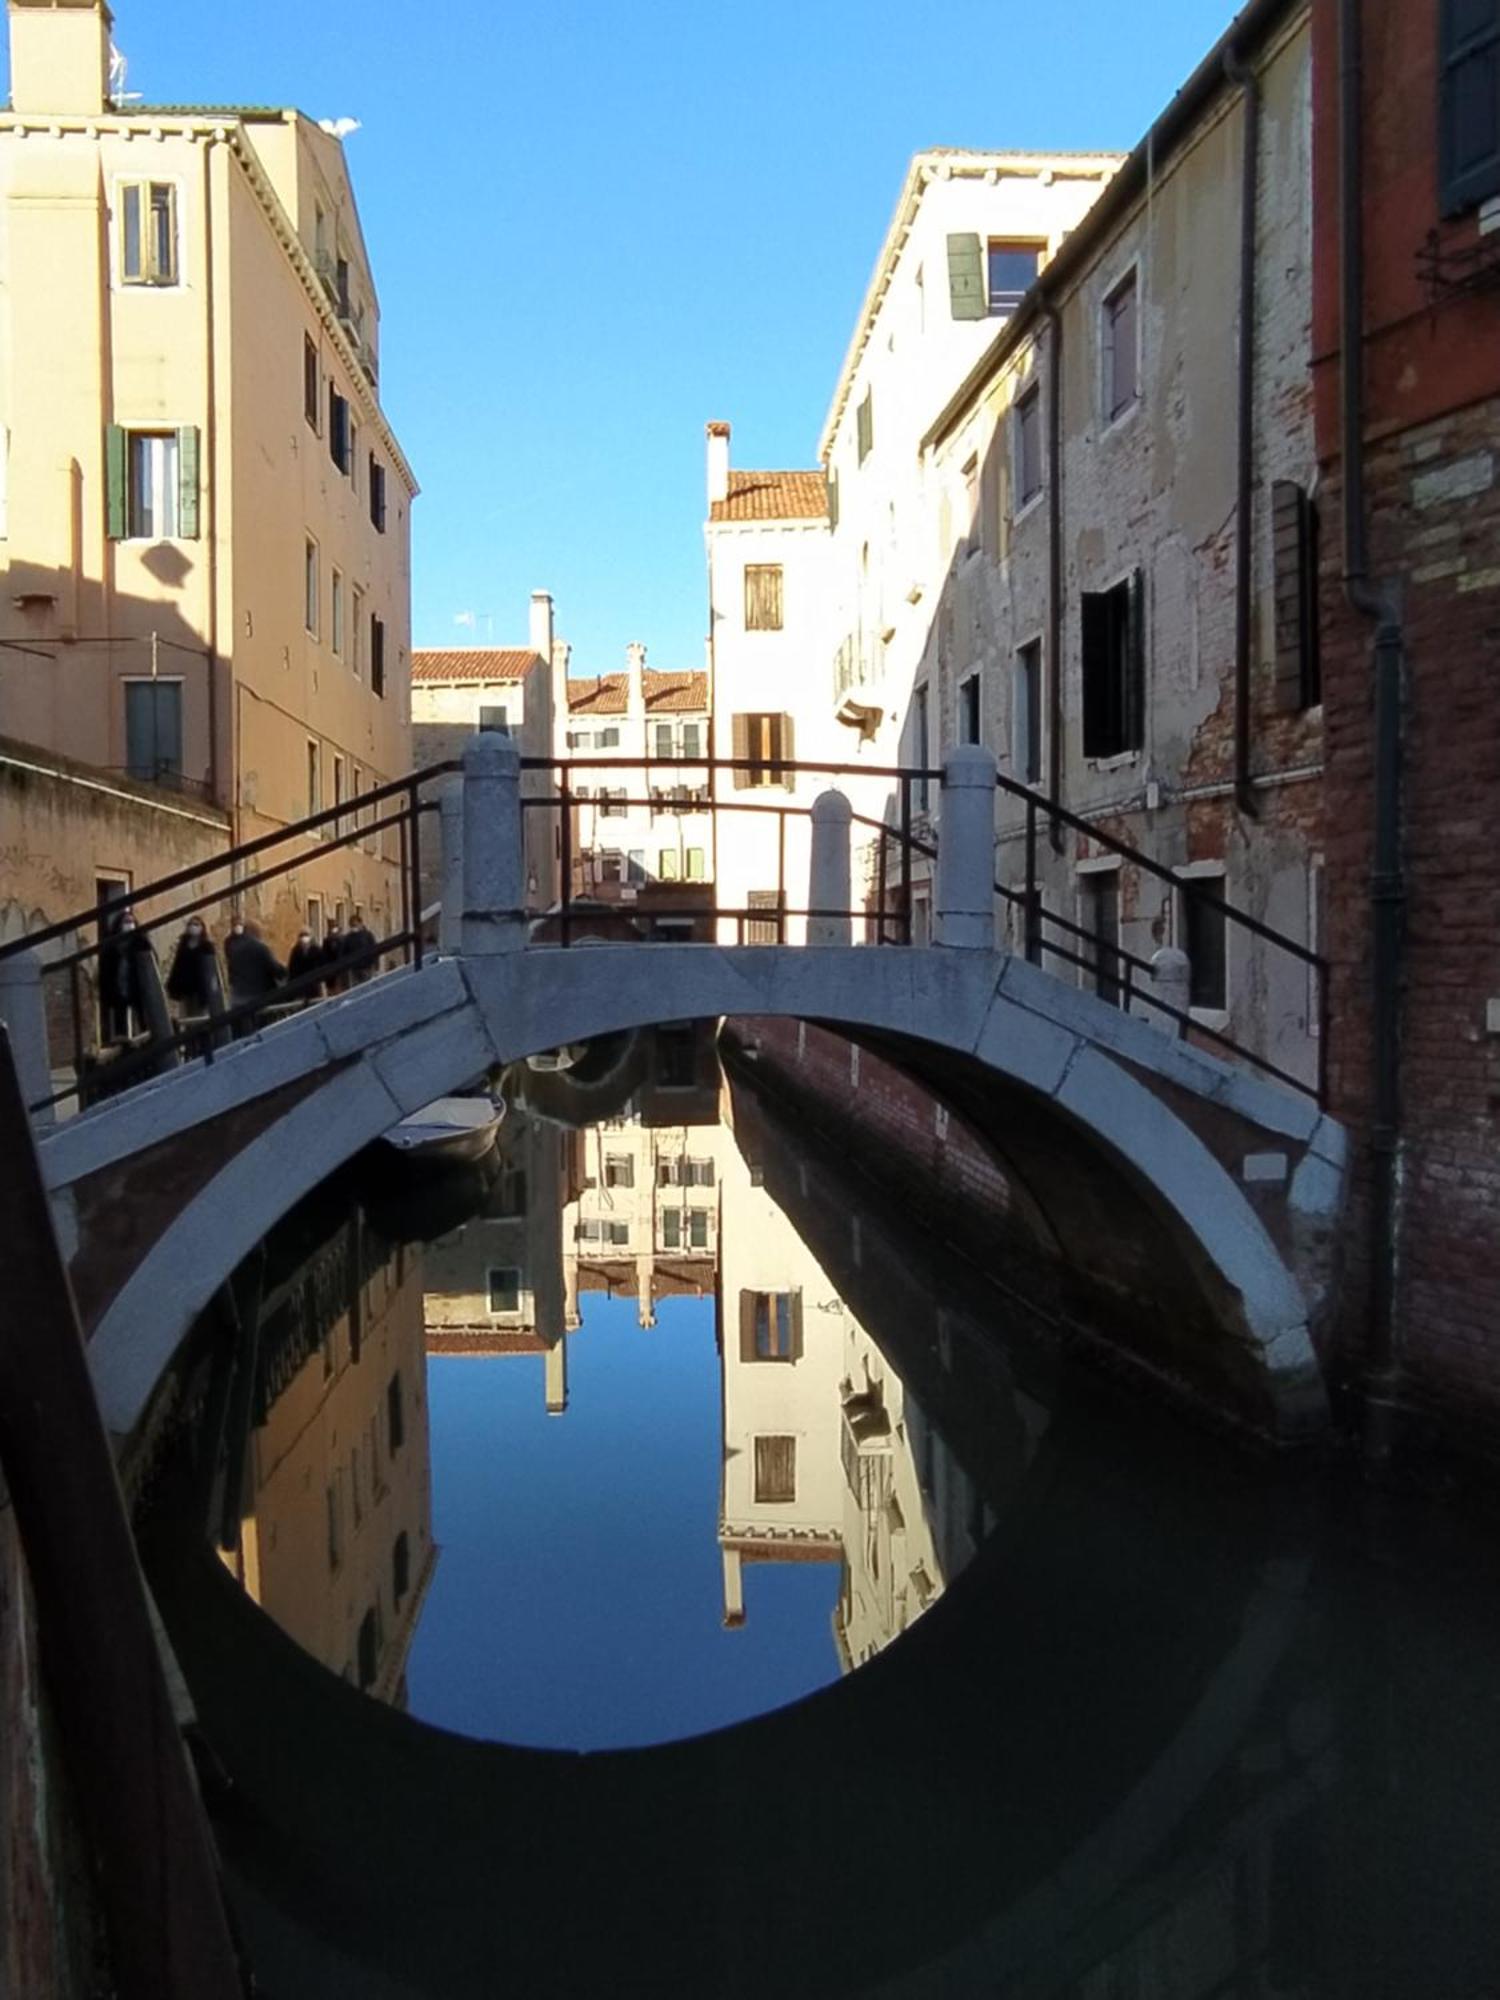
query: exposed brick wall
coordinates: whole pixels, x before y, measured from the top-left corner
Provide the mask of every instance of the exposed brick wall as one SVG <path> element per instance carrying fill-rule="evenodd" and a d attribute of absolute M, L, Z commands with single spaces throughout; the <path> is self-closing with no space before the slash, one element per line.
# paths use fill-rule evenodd
<path fill-rule="evenodd" d="M 1405 875 L 1405 955 L 1401 997 L 1402 1088 L 1396 1337 L 1403 1399 L 1500 1451 L 1500 1039 L 1486 1032 L 1486 1002 L 1500 995 L 1500 876 L 1495 867 L 1494 817 L 1500 802 L 1500 528 L 1500 397 L 1386 437 L 1366 452 L 1373 568 L 1402 584 L 1406 655 L 1403 719 L 1403 863 Z M 1374 819 L 1372 626 L 1347 610 L 1340 587 L 1336 491 L 1325 504 L 1324 640 L 1327 776 L 1328 944 L 1334 967 L 1333 1109 L 1366 1137 L 1372 1088 L 1369 883 Z M 1341 1332 L 1351 1366 L 1360 1352 L 1370 1301 L 1365 1285 L 1350 1282 Z M 1355 1279 L 1362 1273 L 1369 1156 L 1362 1145 L 1352 1226 Z"/>

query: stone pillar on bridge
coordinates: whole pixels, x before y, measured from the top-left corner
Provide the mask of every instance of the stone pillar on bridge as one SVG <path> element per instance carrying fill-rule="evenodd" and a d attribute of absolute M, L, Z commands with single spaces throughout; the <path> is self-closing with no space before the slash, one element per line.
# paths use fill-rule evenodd
<path fill-rule="evenodd" d="M 852 941 L 851 894 L 851 843 L 852 809 L 849 799 L 835 788 L 820 793 L 811 808 L 811 849 L 808 909 L 826 914 L 810 916 L 807 922 L 807 942 L 811 945 L 850 945 Z"/>
<path fill-rule="evenodd" d="M 462 948 L 462 914 L 464 907 L 463 841 L 464 781 L 462 775 L 455 773 L 444 779 L 440 799 L 441 859 L 439 936 L 439 950 L 446 955 L 456 955 Z"/>
<path fill-rule="evenodd" d="M 0 1021 L 5 1024 L 17 1069 L 22 1097 L 28 1106 L 52 1095 L 51 1071 L 40 953 L 32 948 L 0 961 Z M 54 1107 L 33 1115 L 37 1126 L 51 1126 L 55 1121 Z"/>
<path fill-rule="evenodd" d="M 485 730 L 469 741 L 463 755 L 461 948 L 465 956 L 485 956 L 522 948 L 526 943 L 525 872 L 520 795 L 520 757 L 515 742 L 508 734 Z"/>
<path fill-rule="evenodd" d="M 995 942 L 994 901 L 994 872 L 996 764 L 993 754 L 980 745 L 968 744 L 952 748 L 944 757 L 935 902 L 935 942 L 942 946 L 992 950 Z"/>

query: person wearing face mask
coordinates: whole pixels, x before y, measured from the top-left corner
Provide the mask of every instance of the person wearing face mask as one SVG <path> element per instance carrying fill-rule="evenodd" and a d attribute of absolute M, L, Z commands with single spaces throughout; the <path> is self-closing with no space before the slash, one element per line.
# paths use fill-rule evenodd
<path fill-rule="evenodd" d="M 373 955 L 377 940 L 366 922 L 362 908 L 356 908 L 344 941 L 346 959 L 351 960 L 350 977 L 351 983 L 364 983 L 380 969 Z"/>
<path fill-rule="evenodd" d="M 302 981 L 308 975 L 321 970 L 323 961 L 321 947 L 314 941 L 311 929 L 305 925 L 299 932 L 288 958 L 287 969 L 289 981 Z M 298 990 L 306 1005 L 321 997 L 322 985 L 320 980 Z"/>
<path fill-rule="evenodd" d="M 327 926 L 321 949 L 325 988 L 330 994 L 342 992 L 348 985 L 348 972 L 344 963 L 346 948 L 343 930 L 335 918 Z"/>
<path fill-rule="evenodd" d="M 215 946 L 202 920 L 195 916 L 189 919 L 177 944 L 167 981 L 167 994 L 176 1004 L 180 1019 L 208 1014 L 216 1001 L 221 1005 L 222 983 L 219 978 Z"/>
<path fill-rule="evenodd" d="M 99 957 L 99 991 L 102 1039 L 108 1045 L 131 1039 L 138 1031 L 142 1017 L 140 955 L 152 951 L 150 937 L 139 929 L 134 912 L 127 908 L 112 918 Z"/>
<path fill-rule="evenodd" d="M 224 947 L 231 1007 L 237 1007 L 268 999 L 286 976 L 286 970 L 275 957 L 255 926 L 237 915 L 233 921 Z M 240 1024 L 241 1032 L 248 1032 L 252 1024 L 248 1021 Z"/>

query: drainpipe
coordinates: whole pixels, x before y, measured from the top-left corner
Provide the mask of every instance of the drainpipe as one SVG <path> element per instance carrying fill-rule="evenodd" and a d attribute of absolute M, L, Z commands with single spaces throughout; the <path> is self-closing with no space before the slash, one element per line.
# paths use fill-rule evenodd
<path fill-rule="evenodd" d="M 206 506 L 201 503 L 200 534 L 206 529 L 207 576 L 207 694 L 210 795 L 216 805 L 224 803 L 220 798 L 218 608 L 218 493 L 216 382 L 216 332 L 212 165 L 214 141 L 203 140 L 205 351 L 205 385 L 206 403 L 201 476 Z M 239 840 L 236 801 L 231 797 L 231 844 Z"/>
<path fill-rule="evenodd" d="M 1060 312 L 1052 300 L 1044 300 L 1041 310 L 1049 329 L 1050 392 L 1048 399 L 1048 592 L 1046 647 L 1049 679 L 1048 788 L 1053 807 L 1061 805 L 1063 760 L 1063 684 L 1062 629 L 1063 621 L 1062 470 L 1063 325 Z M 1061 822 L 1053 815 L 1049 831 L 1054 851 L 1061 852 L 1063 843 Z"/>
<path fill-rule="evenodd" d="M 1240 89 L 1243 113 L 1239 304 L 1234 702 L 1234 790 L 1237 807 L 1245 817 L 1254 817 L 1258 808 L 1251 781 L 1252 679 L 1252 580 L 1255 354 L 1258 200 L 1258 169 L 1261 98 L 1258 75 L 1231 46 L 1224 55 L 1224 75 Z"/>
<path fill-rule="evenodd" d="M 1397 1246 L 1400 1094 L 1399 987 L 1402 974 L 1404 889 L 1401 860 L 1401 703 L 1405 635 L 1393 603 L 1370 583 L 1363 456 L 1364 416 L 1363 381 L 1362 82 L 1361 0 L 1340 0 L 1341 451 L 1343 475 L 1344 594 L 1351 609 L 1374 624 L 1374 841 L 1370 882 L 1372 1047 L 1370 1147 L 1373 1165 L 1365 1365 L 1364 1442 L 1367 1460 L 1377 1470 L 1390 1459 L 1397 1379 L 1394 1296 L 1398 1270 Z"/>

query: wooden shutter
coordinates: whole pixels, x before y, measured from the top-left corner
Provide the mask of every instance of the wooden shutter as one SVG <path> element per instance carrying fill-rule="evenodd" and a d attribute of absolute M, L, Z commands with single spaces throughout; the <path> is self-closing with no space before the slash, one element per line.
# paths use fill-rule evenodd
<path fill-rule="evenodd" d="M 978 320 L 988 316 L 988 298 L 983 247 L 978 233 L 950 233 L 947 237 L 947 251 L 951 315 L 954 320 Z"/>
<path fill-rule="evenodd" d="M 803 1352 L 803 1310 L 802 1293 L 800 1288 L 791 1293 L 791 1341 L 789 1359 L 794 1362 L 801 1359 Z"/>
<path fill-rule="evenodd" d="M 128 523 L 127 493 L 128 489 L 128 435 L 120 425 L 107 426 L 106 442 L 107 536 L 112 539 L 124 539 L 127 533 Z"/>
<path fill-rule="evenodd" d="M 836 471 L 829 470 L 826 475 L 828 516 L 831 530 L 839 526 L 839 479 Z"/>
<path fill-rule="evenodd" d="M 197 426 L 185 426 L 177 432 L 179 482 L 178 533 L 181 538 L 197 539 L 200 534 L 200 434 Z"/>
<path fill-rule="evenodd" d="M 1129 579 L 1128 618 L 1125 654 L 1125 676 L 1123 694 L 1123 750 L 1138 750 L 1143 747 L 1146 692 L 1145 581 L 1143 570 L 1136 569 Z"/>
<path fill-rule="evenodd" d="M 1500 191 L 1500 0 L 1442 0 L 1440 29 L 1439 194 L 1443 216 L 1456 215 Z"/>
<path fill-rule="evenodd" d="M 749 1290 L 741 1290 L 739 1297 L 740 1361 L 751 1362 L 757 1359 L 755 1340 L 755 1323 L 757 1304 L 760 1294 Z"/>
<path fill-rule="evenodd" d="M 784 714 L 778 717 L 778 755 L 790 761 L 796 761 L 794 718 Z M 795 790 L 797 773 L 790 771 L 778 774 L 778 780 L 790 792 Z"/>
<path fill-rule="evenodd" d="M 1313 512 L 1309 494 L 1294 481 L 1278 480 L 1272 485 L 1272 520 L 1274 583 L 1275 706 L 1279 712 L 1298 712 L 1316 698 L 1316 566 L 1314 556 Z"/>
<path fill-rule="evenodd" d="M 868 389 L 857 410 L 857 456 L 861 464 L 873 448 L 873 391 Z"/>
<path fill-rule="evenodd" d="M 735 714 L 732 720 L 732 758 L 738 764 L 742 764 L 750 758 L 749 726 L 750 720 L 748 714 Z M 733 788 L 739 790 L 751 788 L 753 773 L 745 768 L 736 768 L 733 773 Z"/>

